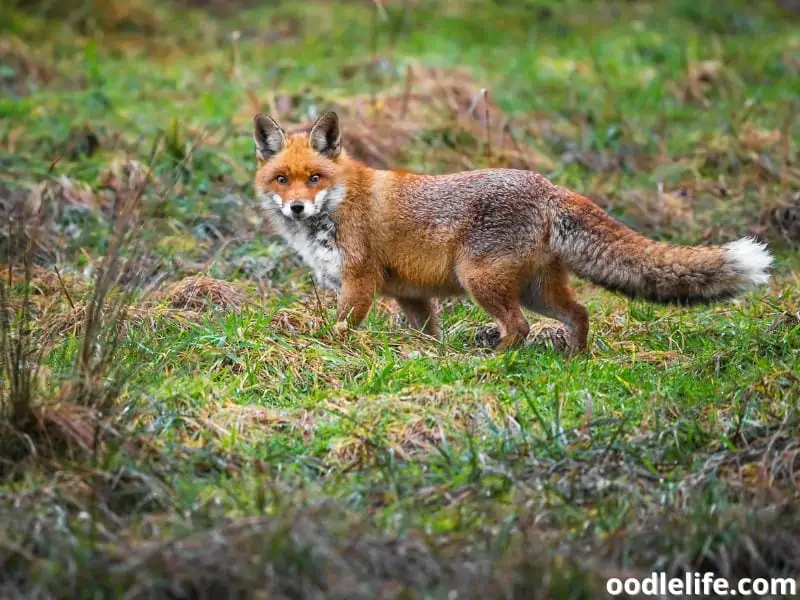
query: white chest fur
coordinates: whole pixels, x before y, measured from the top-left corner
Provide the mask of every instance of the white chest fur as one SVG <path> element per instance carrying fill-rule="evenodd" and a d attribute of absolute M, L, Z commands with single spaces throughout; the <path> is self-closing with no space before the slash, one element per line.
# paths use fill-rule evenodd
<path fill-rule="evenodd" d="M 311 217 L 303 221 L 284 221 L 279 228 L 281 235 L 311 269 L 316 283 L 319 287 L 337 290 L 341 289 L 341 253 L 335 241 L 336 225 L 327 214 Z"/>
<path fill-rule="evenodd" d="M 269 211 L 272 222 L 278 233 L 311 269 L 316 284 L 321 287 L 339 291 L 341 287 L 341 271 L 342 259 L 341 252 L 336 242 L 336 225 L 330 215 L 345 197 L 344 187 L 336 186 L 318 194 L 313 205 L 314 213 L 306 219 L 298 220 L 286 216 L 275 206 L 282 206 L 281 198 L 262 197 L 262 206 Z"/>

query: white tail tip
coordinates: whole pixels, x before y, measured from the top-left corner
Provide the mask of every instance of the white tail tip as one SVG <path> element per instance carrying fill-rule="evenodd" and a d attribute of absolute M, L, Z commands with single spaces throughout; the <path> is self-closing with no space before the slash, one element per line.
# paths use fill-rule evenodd
<path fill-rule="evenodd" d="M 766 244 L 758 242 L 752 238 L 746 237 L 724 245 L 727 265 L 744 280 L 746 287 L 753 287 L 768 283 L 770 275 L 768 271 L 773 262 L 773 257 L 767 249 Z"/>

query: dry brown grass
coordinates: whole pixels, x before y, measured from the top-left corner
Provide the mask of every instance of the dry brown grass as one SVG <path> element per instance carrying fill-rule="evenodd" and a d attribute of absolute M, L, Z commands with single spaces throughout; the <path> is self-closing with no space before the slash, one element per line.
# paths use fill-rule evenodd
<path fill-rule="evenodd" d="M 466 394 L 446 389 L 433 393 L 426 388 L 415 392 L 371 398 L 333 397 L 314 407 L 277 408 L 235 404 L 225 401 L 208 405 L 197 411 L 183 415 L 182 434 L 191 446 L 199 439 L 223 441 L 232 437 L 257 441 L 274 434 L 291 434 L 299 437 L 307 444 L 312 444 L 320 428 L 329 428 L 339 432 L 331 437 L 330 448 L 321 459 L 325 464 L 347 465 L 347 470 L 368 463 L 380 455 L 391 454 L 400 460 L 409 460 L 429 454 L 446 445 L 448 439 L 466 430 L 478 435 L 486 433 L 491 424 L 504 422 L 509 415 L 491 395 Z"/>
<path fill-rule="evenodd" d="M 13 77 L 4 76 L 0 81 L 0 90 L 10 91 L 19 95 L 28 93 L 32 86 L 39 86 L 47 84 L 56 77 L 55 72 L 43 63 L 35 59 L 34 54 L 29 47 L 22 40 L 12 37 L 0 38 L 0 62 L 10 66 L 13 70 Z"/>
<path fill-rule="evenodd" d="M 797 427 L 797 422 L 789 422 L 773 431 L 765 431 L 751 439 L 744 435 L 739 436 L 738 441 L 741 447 L 737 451 L 725 450 L 710 454 L 702 466 L 684 480 L 681 487 L 688 498 L 695 489 L 713 480 L 725 480 L 731 492 L 754 502 L 769 504 L 780 507 L 796 502 L 800 497 L 800 443 L 794 433 Z"/>
<path fill-rule="evenodd" d="M 141 307 L 128 307 L 125 311 L 125 319 L 118 323 L 120 335 L 132 327 L 143 327 L 150 331 L 155 331 L 164 320 L 177 324 L 195 323 L 202 320 L 207 310 L 176 309 L 148 303 Z M 78 335 L 82 330 L 88 307 L 88 302 L 77 302 L 74 307 L 64 310 L 50 312 L 42 320 L 41 325 L 37 334 L 43 341 L 56 339 L 60 336 L 71 335 Z"/>
<path fill-rule="evenodd" d="M 625 214 L 630 216 L 637 224 L 649 230 L 666 229 L 673 231 L 678 230 L 691 224 L 692 220 L 692 212 L 688 199 L 678 191 L 671 192 L 661 189 L 649 190 L 635 189 L 621 192 L 618 203 L 614 203 L 624 208 Z"/>
<path fill-rule="evenodd" d="M 44 257 L 49 257 L 48 263 L 55 262 L 54 258 L 62 248 L 64 236 L 73 235 L 62 224 L 69 211 L 101 212 L 105 205 L 103 199 L 95 193 L 88 184 L 75 181 L 66 176 L 43 180 L 30 190 L 0 188 L 0 248 L 4 247 L 8 248 L 8 256 L 19 258 L 26 244 L 30 243 L 34 245 L 32 257 L 41 262 Z M 17 247 L 10 247 L 11 240 L 16 237 Z M 23 229 L 17 232 L 11 230 L 21 225 Z"/>
<path fill-rule="evenodd" d="M 705 60 L 697 63 L 690 64 L 683 78 L 670 84 L 669 87 L 676 98 L 682 103 L 696 103 L 708 107 L 712 105 L 710 96 L 715 88 L 726 86 L 730 87 L 736 83 L 730 71 L 726 69 L 723 63 L 717 60 Z"/>
<path fill-rule="evenodd" d="M 443 389 L 435 393 L 426 390 L 377 398 L 330 398 L 316 417 L 321 420 L 340 419 L 345 423 L 342 429 L 345 434 L 333 440 L 328 458 L 338 462 L 357 464 L 368 460 L 378 448 L 383 452 L 390 452 L 404 460 L 436 451 L 441 445 L 447 445 L 447 437 L 457 431 L 470 430 L 479 433 L 488 422 L 502 421 L 502 412 L 496 399 L 489 395 L 474 396 Z"/>
<path fill-rule="evenodd" d="M 784 200 L 780 200 L 767 206 L 762 214 L 760 231 L 787 244 L 789 247 L 800 248 L 800 192 Z"/>
<path fill-rule="evenodd" d="M 134 29 L 143 33 L 153 33 L 157 30 L 160 20 L 156 3 L 145 0 L 63 0 L 59 2 L 53 2 L 46 0 L 30 0 L 19 4 L 20 9 L 41 17 L 58 19 L 62 22 L 84 32 L 97 29 L 110 33 Z"/>
<path fill-rule="evenodd" d="M 347 149 L 357 158 L 376 168 L 398 168 L 404 161 L 409 147 L 423 132 L 444 135 L 452 140 L 450 144 L 437 147 L 435 159 L 451 168 L 463 169 L 489 165 L 546 171 L 554 169 L 555 161 L 541 151 L 522 141 L 527 135 L 539 133 L 522 119 L 510 119 L 491 98 L 491 93 L 465 72 L 409 65 L 403 82 L 389 89 L 350 98 L 331 98 L 327 101 L 344 118 L 344 138 Z M 271 111 L 281 120 L 290 117 L 293 110 L 293 98 L 280 97 L 273 100 Z M 306 129 L 313 123 L 309 121 L 287 129 L 294 132 Z M 245 111 L 249 119 L 258 105 L 252 101 Z M 482 162 L 479 166 L 475 162 L 476 153 Z"/>
<path fill-rule="evenodd" d="M 177 309 L 205 312 L 212 308 L 222 310 L 231 310 L 238 311 L 248 302 L 239 285 L 203 275 L 193 275 L 185 278 L 167 287 L 161 294 L 162 299 L 170 306 Z"/>
<path fill-rule="evenodd" d="M 149 183 L 153 182 L 150 171 L 147 166 L 136 160 L 121 156 L 112 159 L 100 177 L 100 182 L 102 186 L 109 188 L 118 192 L 125 190 L 142 190 Z"/>
<path fill-rule="evenodd" d="M 112 437 L 117 438 L 119 434 L 108 420 L 104 419 L 101 411 L 85 398 L 86 394 L 99 387 L 95 384 L 94 388 L 81 386 L 74 383 L 66 383 L 60 391 L 59 396 L 56 400 L 35 406 L 36 428 L 49 448 L 58 450 L 57 454 L 60 458 L 76 449 L 87 455 L 97 451 L 104 451 L 108 440 Z"/>

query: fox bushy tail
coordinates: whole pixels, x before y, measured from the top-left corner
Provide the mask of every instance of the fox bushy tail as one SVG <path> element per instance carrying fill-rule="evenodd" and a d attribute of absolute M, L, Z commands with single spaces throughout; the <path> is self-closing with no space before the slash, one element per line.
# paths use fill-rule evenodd
<path fill-rule="evenodd" d="M 580 196 L 572 196 L 566 199 L 556 212 L 550 242 L 554 252 L 576 275 L 608 289 L 620 292 L 628 296 L 657 302 L 682 304 L 705 303 L 726 299 L 769 281 L 769 267 L 774 259 L 764 245 L 748 237 L 719 246 L 681 246 L 649 240 L 613 218 L 589 200 Z"/>

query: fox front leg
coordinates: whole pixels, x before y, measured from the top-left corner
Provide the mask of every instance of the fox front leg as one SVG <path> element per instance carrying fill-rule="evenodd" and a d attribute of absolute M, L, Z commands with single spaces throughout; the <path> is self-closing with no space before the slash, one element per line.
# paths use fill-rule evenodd
<path fill-rule="evenodd" d="M 334 328 L 335 332 L 341 334 L 352 328 L 359 326 L 366 317 L 371 308 L 375 287 L 369 278 L 361 277 L 350 277 L 344 276 L 342 283 L 342 288 L 337 301 L 337 322 Z"/>

